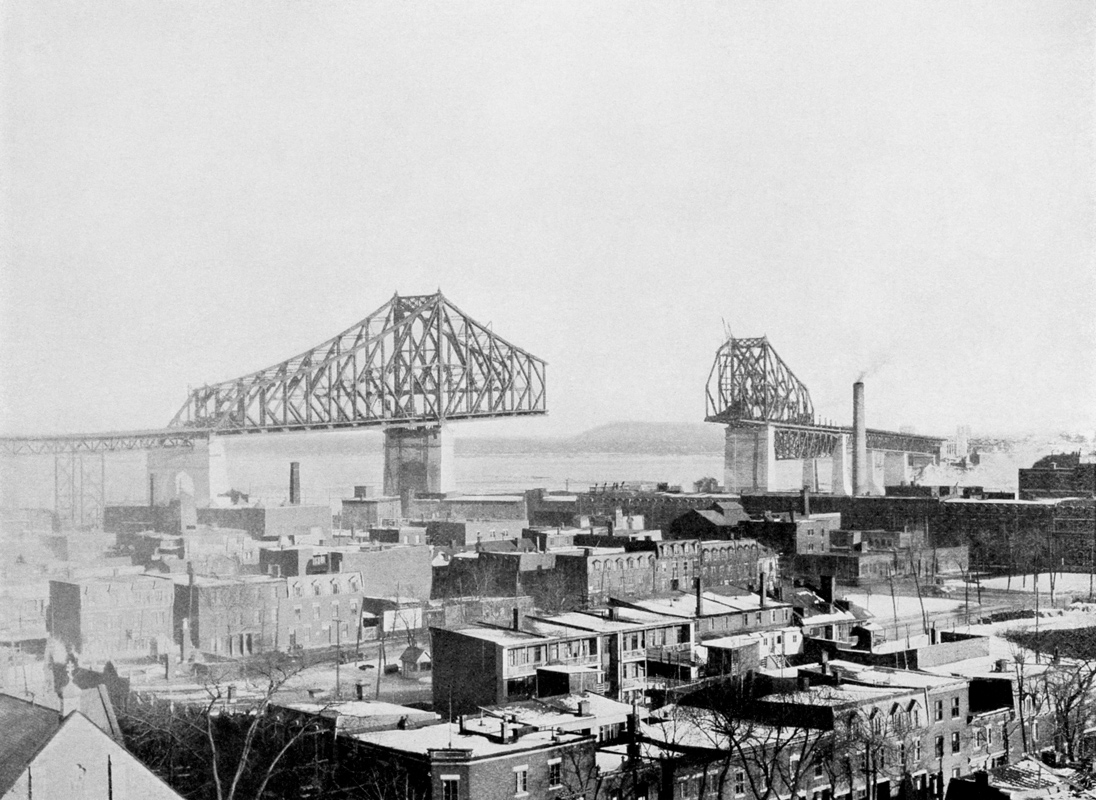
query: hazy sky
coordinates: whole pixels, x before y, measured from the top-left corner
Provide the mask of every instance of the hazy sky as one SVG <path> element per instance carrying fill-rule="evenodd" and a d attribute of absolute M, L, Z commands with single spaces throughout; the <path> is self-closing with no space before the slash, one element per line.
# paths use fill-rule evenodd
<path fill-rule="evenodd" d="M 868 382 L 869 424 L 947 434 L 962 422 L 979 431 L 1096 427 L 1096 104 L 1096 4 L 1089 2 L 618 2 L 192 2 L 2 2 L 0 230 L 0 429 L 13 433 L 160 427 L 173 416 L 191 386 L 230 378 L 293 356 L 362 318 L 394 294 L 444 291 L 459 307 L 549 362 L 549 418 L 463 426 L 467 433 L 564 434 L 616 419 L 701 421 L 707 373 L 727 322 L 738 336 L 766 335 L 811 391 L 819 414 L 849 422 L 851 383 L 862 369 L 879 366 Z"/>

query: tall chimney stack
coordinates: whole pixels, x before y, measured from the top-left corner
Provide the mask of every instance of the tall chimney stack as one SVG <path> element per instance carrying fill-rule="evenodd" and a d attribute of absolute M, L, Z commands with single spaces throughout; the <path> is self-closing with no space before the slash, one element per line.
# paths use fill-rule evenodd
<path fill-rule="evenodd" d="M 699 577 L 695 579 L 695 587 L 696 609 L 695 614 L 699 619 L 703 614 L 703 607 L 702 584 L 701 580 Z"/>
<path fill-rule="evenodd" d="M 299 462 L 290 462 L 290 469 L 289 502 L 292 505 L 300 505 L 300 467 Z"/>
<path fill-rule="evenodd" d="M 765 571 L 760 571 L 759 576 L 759 590 L 758 592 L 760 600 L 760 608 L 765 608 L 766 604 L 767 584 Z"/>
<path fill-rule="evenodd" d="M 853 454 L 852 458 L 853 476 L 853 496 L 868 494 L 868 474 L 864 383 L 858 379 L 853 386 Z"/>

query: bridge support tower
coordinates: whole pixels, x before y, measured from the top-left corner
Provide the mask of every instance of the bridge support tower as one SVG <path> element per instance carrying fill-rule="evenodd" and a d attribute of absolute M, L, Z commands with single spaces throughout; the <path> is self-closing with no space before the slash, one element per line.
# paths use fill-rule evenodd
<path fill-rule="evenodd" d="M 385 429 L 384 460 L 384 495 L 398 496 L 406 500 L 417 492 L 430 493 L 444 493 L 454 489 L 454 454 L 453 441 L 446 425 L 391 427 Z"/>
<path fill-rule="evenodd" d="M 165 505 L 179 498 L 181 488 L 191 495 L 198 506 L 206 506 L 219 495 L 227 492 L 231 487 L 228 480 L 226 455 L 224 440 L 211 435 L 208 440 L 195 440 L 192 447 L 156 449 L 147 452 L 147 471 L 149 482 L 149 502 L 153 505 Z"/>
<path fill-rule="evenodd" d="M 730 425 L 726 428 L 725 451 L 725 489 L 733 493 L 774 491 L 776 478 L 775 428 L 771 425 L 755 425 L 739 427 Z"/>

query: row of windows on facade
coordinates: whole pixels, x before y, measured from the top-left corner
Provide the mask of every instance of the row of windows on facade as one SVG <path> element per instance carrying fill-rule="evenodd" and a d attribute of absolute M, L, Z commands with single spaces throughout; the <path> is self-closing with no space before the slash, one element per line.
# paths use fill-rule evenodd
<path fill-rule="evenodd" d="M 310 583 L 312 590 L 312 594 L 316 596 L 323 594 L 321 581 L 315 581 Z M 304 596 L 304 589 L 301 583 L 293 583 L 292 587 L 295 598 Z M 341 591 L 340 583 L 332 580 L 329 584 L 331 590 L 329 594 L 339 594 Z M 348 583 L 348 588 L 350 592 L 356 592 L 360 590 L 357 579 L 351 579 Z"/>
<path fill-rule="evenodd" d="M 441 775 L 442 800 L 460 800 L 460 775 Z M 513 768 L 513 786 L 515 798 L 528 794 L 529 778 L 529 768 L 526 764 L 522 766 Z M 553 759 L 546 764 L 546 775 L 548 786 L 552 788 L 558 788 L 562 786 L 562 768 L 561 759 Z"/>
<path fill-rule="evenodd" d="M 338 601 L 333 601 L 331 605 L 331 619 L 339 618 L 340 614 L 340 605 Z M 357 602 L 352 601 L 350 604 L 350 618 L 356 619 L 358 611 L 358 607 Z M 302 606 L 294 606 L 294 615 L 295 621 L 300 622 L 302 619 Z M 318 604 L 312 607 L 313 611 L 313 620 L 319 620 L 321 617 L 321 608 Z"/>

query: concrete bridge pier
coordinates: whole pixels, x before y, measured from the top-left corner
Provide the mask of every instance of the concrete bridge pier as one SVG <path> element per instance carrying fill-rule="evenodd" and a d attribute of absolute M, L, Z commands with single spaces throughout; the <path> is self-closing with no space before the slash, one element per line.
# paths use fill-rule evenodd
<path fill-rule="evenodd" d="M 453 440 L 445 425 L 410 427 L 390 427 L 385 429 L 384 460 L 384 494 L 390 496 L 411 497 L 415 492 L 442 493 L 452 491 L 455 485 Z"/>
<path fill-rule="evenodd" d="M 884 459 L 884 486 L 906 485 L 910 483 L 911 475 L 909 465 L 910 459 L 908 454 L 904 452 L 885 451 L 883 455 Z"/>
<path fill-rule="evenodd" d="M 772 424 L 753 426 L 727 426 L 725 444 L 725 488 L 727 492 L 737 493 L 775 490 L 776 474 L 775 429 Z"/>
<path fill-rule="evenodd" d="M 831 492 L 836 495 L 848 496 L 852 495 L 852 484 L 850 438 L 848 434 L 839 434 L 832 453 L 832 469 Z"/>
<path fill-rule="evenodd" d="M 224 440 L 211 435 L 208 440 L 195 440 L 193 447 L 163 448 L 148 451 L 146 464 L 149 481 L 149 502 L 154 505 L 165 505 L 180 497 L 180 490 L 191 495 L 198 506 L 206 506 L 219 495 L 228 492 L 231 487 L 228 480 L 227 463 Z"/>

